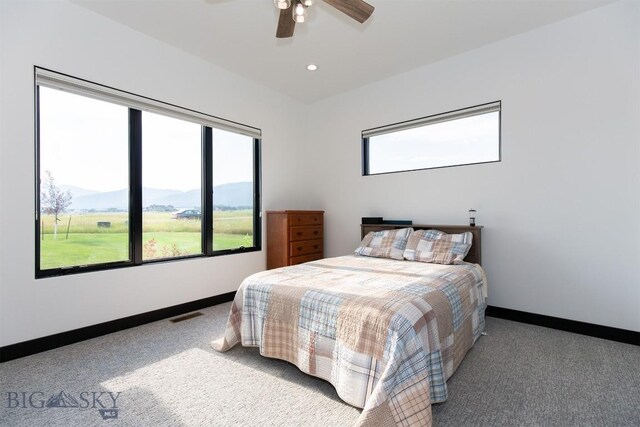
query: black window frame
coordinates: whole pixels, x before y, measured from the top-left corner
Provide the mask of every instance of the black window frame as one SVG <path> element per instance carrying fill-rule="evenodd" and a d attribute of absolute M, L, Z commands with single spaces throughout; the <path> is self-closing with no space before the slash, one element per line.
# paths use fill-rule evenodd
<path fill-rule="evenodd" d="M 41 67 L 34 66 L 34 98 L 35 186 L 35 275 L 36 279 L 123 268 L 160 263 L 261 251 L 262 247 L 261 183 L 261 130 L 256 128 L 150 98 L 134 94 L 87 80 L 71 76 Z M 39 91 L 40 87 L 35 78 L 37 70 L 43 70 L 122 93 L 166 105 L 172 108 L 209 117 L 218 121 L 249 127 L 257 130 L 260 137 L 252 137 L 253 141 L 253 246 L 219 250 L 213 250 L 213 168 L 211 155 L 213 148 L 213 126 L 201 125 L 202 185 L 201 190 L 202 198 L 201 221 L 202 253 L 182 256 L 143 260 L 142 156 L 142 110 L 128 106 L 129 130 L 129 260 L 45 269 L 40 268 L 41 247 L 40 164 L 40 118 Z"/>
<path fill-rule="evenodd" d="M 502 162 L 502 100 L 490 102 L 431 115 L 368 129 L 363 130 L 361 134 L 362 165 L 362 176 L 373 176 L 407 172 L 419 171 L 464 166 L 494 163 Z M 487 161 L 456 164 L 410 169 L 401 169 L 390 171 L 371 173 L 370 168 L 370 137 L 379 132 L 379 134 L 388 133 L 384 129 L 395 128 L 394 131 L 402 131 L 414 127 L 419 127 L 414 125 L 414 123 L 425 122 L 424 126 L 437 122 L 439 117 L 448 116 L 452 116 L 450 120 L 454 120 L 464 118 L 463 114 L 467 111 L 476 109 L 480 110 L 484 107 L 497 105 L 498 119 L 498 159 Z"/>

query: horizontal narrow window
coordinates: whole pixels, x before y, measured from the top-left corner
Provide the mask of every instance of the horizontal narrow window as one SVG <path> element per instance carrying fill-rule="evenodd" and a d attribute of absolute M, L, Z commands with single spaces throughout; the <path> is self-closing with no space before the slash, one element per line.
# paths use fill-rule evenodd
<path fill-rule="evenodd" d="M 363 175 L 368 175 L 492 162 L 501 161 L 500 126 L 501 102 L 491 103 L 399 123 L 362 131 L 363 157 Z"/>
<path fill-rule="evenodd" d="M 40 277 L 137 265 L 164 260 L 219 255 L 260 249 L 260 129 L 247 126 L 35 67 L 36 96 L 36 277 Z"/>

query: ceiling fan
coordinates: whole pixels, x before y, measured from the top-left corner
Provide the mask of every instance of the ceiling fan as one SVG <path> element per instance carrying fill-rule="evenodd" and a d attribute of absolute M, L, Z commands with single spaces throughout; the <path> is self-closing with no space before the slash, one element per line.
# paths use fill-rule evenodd
<path fill-rule="evenodd" d="M 275 5 L 280 11 L 276 34 L 276 38 L 288 38 L 293 36 L 296 23 L 303 23 L 306 18 L 306 9 L 313 4 L 314 0 L 273 0 Z M 363 23 L 370 17 L 374 10 L 374 7 L 362 0 L 322 0 L 358 22 Z"/>

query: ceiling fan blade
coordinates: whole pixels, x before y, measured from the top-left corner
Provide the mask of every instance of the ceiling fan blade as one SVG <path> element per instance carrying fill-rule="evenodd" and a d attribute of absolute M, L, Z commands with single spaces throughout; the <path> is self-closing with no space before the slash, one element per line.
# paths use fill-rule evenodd
<path fill-rule="evenodd" d="M 290 8 L 286 9 L 282 9 L 281 8 L 277 27 L 276 36 L 278 38 L 288 38 L 293 36 L 295 27 L 295 22 L 292 17 L 291 9 Z"/>
<path fill-rule="evenodd" d="M 325 2 L 344 13 L 358 22 L 363 23 L 371 16 L 375 8 L 371 5 L 362 0 L 324 0 Z"/>

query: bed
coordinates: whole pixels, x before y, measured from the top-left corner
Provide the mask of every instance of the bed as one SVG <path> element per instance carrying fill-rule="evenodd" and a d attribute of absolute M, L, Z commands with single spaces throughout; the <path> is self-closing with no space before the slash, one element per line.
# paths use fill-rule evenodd
<path fill-rule="evenodd" d="M 224 352 L 237 345 L 259 347 L 261 355 L 288 361 L 304 372 L 328 381 L 334 386 L 340 399 L 363 410 L 355 426 L 396 426 L 431 425 L 431 404 L 445 401 L 447 397 L 446 381 L 455 371 L 468 351 L 483 332 L 486 291 L 486 277 L 480 265 L 480 227 L 399 225 L 362 225 L 363 240 L 355 254 L 261 272 L 244 279 L 232 304 L 224 336 L 211 343 L 215 350 Z M 438 240 L 435 244 L 448 249 L 447 256 L 441 257 L 442 252 L 416 245 L 416 240 L 422 244 L 435 236 Z"/>

